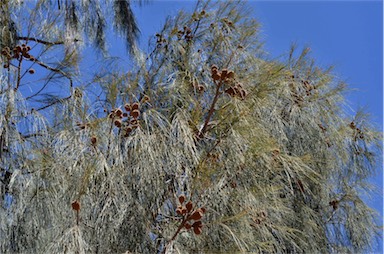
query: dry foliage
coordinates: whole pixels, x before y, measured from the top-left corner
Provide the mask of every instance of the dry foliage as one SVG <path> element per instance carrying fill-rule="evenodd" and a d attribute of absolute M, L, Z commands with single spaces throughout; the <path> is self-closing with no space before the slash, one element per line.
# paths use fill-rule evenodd
<path fill-rule="evenodd" d="M 88 19 L 77 17 L 76 1 L 57 1 L 62 6 L 52 6 L 54 1 L 39 1 L 35 4 L 20 4 L 16 1 L 3 1 L 1 5 L 1 22 L 2 72 L 0 90 L 0 164 L 1 168 L 0 253 L 314 253 L 356 253 L 372 249 L 379 232 L 376 222 L 376 212 L 369 208 L 363 198 L 371 192 L 367 179 L 374 174 L 375 163 L 380 161 L 380 133 L 372 126 L 364 112 L 359 111 L 353 116 L 347 114 L 343 96 L 346 86 L 330 71 L 316 66 L 305 49 L 300 53 L 293 49 L 285 61 L 269 60 L 265 55 L 258 37 L 259 24 L 247 16 L 247 6 L 236 2 L 211 3 L 199 2 L 192 14 L 182 12 L 174 18 L 168 18 L 162 30 L 151 41 L 153 51 L 147 55 L 132 49 L 134 64 L 130 71 L 119 69 L 118 61 L 106 59 L 84 68 L 97 69 L 97 74 L 89 78 L 77 64 L 80 58 L 93 59 L 77 41 L 64 41 L 69 36 L 80 36 L 78 26 L 89 28 L 89 36 L 98 40 L 97 45 L 104 45 L 103 37 Z M 136 24 L 124 27 L 126 15 L 115 15 L 117 30 L 133 40 Z M 113 6 L 121 12 L 129 8 L 123 2 Z M 97 6 L 88 10 L 97 17 L 102 14 Z M 90 7 L 92 1 L 82 1 L 82 8 Z M 54 95 L 58 91 L 67 96 L 60 98 Z M 39 79 L 31 81 L 34 72 Z M 63 22 L 67 29 L 60 29 Z"/>

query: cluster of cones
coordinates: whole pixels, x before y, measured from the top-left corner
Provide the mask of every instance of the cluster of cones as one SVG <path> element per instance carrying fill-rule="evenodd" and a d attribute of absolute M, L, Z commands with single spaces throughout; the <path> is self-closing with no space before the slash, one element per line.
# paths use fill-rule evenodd
<path fill-rule="evenodd" d="M 192 32 L 191 28 L 190 28 L 186 26 L 184 26 L 183 30 L 179 30 L 177 33 L 177 34 L 178 39 L 184 39 L 188 42 L 192 40 L 193 38 Z"/>
<path fill-rule="evenodd" d="M 233 82 L 235 81 L 235 74 L 233 71 L 225 69 L 225 68 L 220 71 L 216 65 L 211 66 L 211 73 L 212 79 L 216 82 L 220 82 L 219 85 L 223 83 L 230 85 L 224 92 L 232 97 L 235 97 L 244 100 L 248 94 L 248 93 L 244 88 L 242 84 L 238 82 L 237 83 Z"/>
<path fill-rule="evenodd" d="M 241 83 L 238 83 L 234 85 L 225 90 L 225 94 L 226 93 L 232 97 L 234 97 L 238 98 L 242 100 L 244 100 L 248 94 L 248 93 L 243 87 Z"/>
<path fill-rule="evenodd" d="M 23 45 L 18 45 L 13 48 L 11 52 L 11 49 L 8 47 L 4 47 L 1 52 L 1 55 L 6 57 L 6 58 L 8 61 L 8 63 L 4 64 L 3 68 L 8 68 L 9 66 L 9 61 L 13 59 L 20 60 L 21 60 L 22 57 L 31 61 L 35 61 L 36 60 L 29 52 L 31 49 L 31 47 L 25 44 L 21 44 Z M 29 72 L 30 74 L 34 74 L 36 72 L 32 69 L 30 69 Z"/>
<path fill-rule="evenodd" d="M 362 129 L 357 128 L 355 123 L 353 122 L 352 121 L 349 125 L 350 128 L 354 130 L 354 138 L 355 142 L 358 138 L 360 139 L 364 139 L 364 136 L 362 131 L 360 130 Z"/>
<path fill-rule="evenodd" d="M 264 211 L 260 211 L 262 212 L 258 212 L 256 217 L 254 218 L 252 218 L 253 224 L 250 224 L 254 226 L 255 226 L 260 224 L 266 221 L 267 219 L 267 213 Z"/>
<path fill-rule="evenodd" d="M 113 124 L 118 128 L 122 129 L 124 132 L 124 137 L 128 137 L 131 132 L 135 129 L 139 127 L 139 123 L 138 118 L 139 118 L 141 114 L 140 107 L 140 102 L 136 102 L 131 104 L 128 103 L 124 105 L 124 107 L 125 113 L 122 109 L 118 108 L 113 109 L 109 114 L 109 118 L 113 119 Z M 150 100 L 148 96 L 144 96 L 142 100 L 142 104 Z"/>
<path fill-rule="evenodd" d="M 317 88 L 316 87 L 310 84 L 311 83 L 307 80 L 302 80 L 300 81 L 303 86 L 303 87 L 305 90 L 305 95 L 298 94 L 298 93 L 294 87 L 294 85 L 292 82 L 290 85 L 291 90 L 293 98 L 294 98 L 294 103 L 301 107 L 302 105 L 303 107 L 304 100 L 304 96 L 311 96 L 313 91 Z M 291 75 L 291 79 L 294 80 L 297 78 L 293 75 Z"/>
<path fill-rule="evenodd" d="M 201 221 L 201 219 L 206 210 L 202 206 L 201 208 L 193 209 L 194 206 L 192 202 L 190 201 L 185 204 L 185 207 L 183 204 L 185 201 L 185 196 L 181 194 L 178 199 L 180 203 L 176 210 L 177 214 L 183 217 L 183 227 L 188 230 L 192 228 L 195 234 L 198 235 L 202 233 L 202 229 L 203 225 Z"/>

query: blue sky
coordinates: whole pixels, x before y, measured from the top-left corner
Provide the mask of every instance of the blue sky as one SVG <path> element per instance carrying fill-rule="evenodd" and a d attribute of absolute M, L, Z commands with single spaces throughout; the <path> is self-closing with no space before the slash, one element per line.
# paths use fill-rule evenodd
<path fill-rule="evenodd" d="M 347 82 L 349 87 L 356 90 L 348 93 L 346 98 L 354 111 L 359 107 L 364 107 L 372 116 L 372 121 L 379 129 L 383 130 L 383 7 L 383 1 L 308 1 L 249 1 L 253 15 L 262 25 L 261 37 L 265 43 L 265 48 L 270 54 L 271 58 L 283 57 L 289 50 L 290 46 L 294 43 L 300 48 L 307 46 L 311 47 L 311 54 L 320 66 L 326 67 L 331 65 L 335 66 L 334 72 L 341 79 Z M 141 7 L 133 6 L 141 31 L 141 41 L 143 46 L 147 45 L 148 38 L 160 30 L 168 15 L 175 16 L 180 9 L 192 11 L 196 1 L 152 1 Z M 382 165 L 378 165 L 378 175 L 372 179 L 372 183 L 376 185 L 381 193 L 383 189 L 383 174 Z M 383 215 L 383 202 L 382 195 L 377 195 L 368 203 Z"/>

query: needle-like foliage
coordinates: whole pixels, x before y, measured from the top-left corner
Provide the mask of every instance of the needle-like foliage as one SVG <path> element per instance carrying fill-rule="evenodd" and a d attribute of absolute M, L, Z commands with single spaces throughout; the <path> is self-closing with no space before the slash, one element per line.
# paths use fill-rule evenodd
<path fill-rule="evenodd" d="M 131 71 L 112 68 L 116 62 L 99 62 L 97 75 L 86 81 L 77 57 L 92 57 L 80 50 L 75 54 L 67 50 L 77 47 L 75 41 L 59 43 L 66 36 L 80 32 L 80 25 L 93 35 L 99 47 L 107 43 L 98 29 L 104 29 L 105 24 L 98 1 L 60 1 L 37 1 L 36 6 L 2 3 L 2 13 L 12 7 L 24 11 L 30 7 L 27 19 L 2 16 L 2 25 L 9 34 L 2 34 L 2 75 L 0 81 L 0 164 L 1 170 L 0 253 L 356 253 L 372 250 L 379 235 L 376 212 L 367 206 L 366 201 L 371 191 L 368 181 L 381 157 L 381 136 L 362 110 L 350 116 L 343 100 L 346 85 L 337 78 L 331 70 L 318 67 L 311 58 L 307 49 L 299 53 L 293 48 L 285 60 L 270 60 L 266 56 L 259 38 L 259 24 L 248 17 L 246 4 L 238 2 L 198 2 L 193 13 L 180 12 L 176 17 L 166 19 L 163 29 L 151 39 L 152 52 L 143 58 L 138 51 Z M 138 32 L 128 1 L 113 2 L 117 32 L 124 34 L 131 45 Z M 30 27 L 12 35 L 11 22 L 29 22 Z M 34 74 L 34 68 L 42 73 L 32 86 L 26 75 Z M 80 17 L 80 8 L 93 14 Z M 32 32 L 34 36 L 23 37 L 22 32 Z M 57 84 L 56 90 L 47 84 Z M 41 26 L 35 21 L 45 20 Z M 30 60 L 32 65 L 21 65 Z M 66 96 L 57 96 L 58 90 Z"/>

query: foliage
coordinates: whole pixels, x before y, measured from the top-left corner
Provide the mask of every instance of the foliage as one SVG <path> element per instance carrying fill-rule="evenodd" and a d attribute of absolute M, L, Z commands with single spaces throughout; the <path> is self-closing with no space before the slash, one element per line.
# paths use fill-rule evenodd
<path fill-rule="evenodd" d="M 247 16 L 247 6 L 237 2 L 199 2 L 192 14 L 181 12 L 174 18 L 168 18 L 163 28 L 151 41 L 152 52 L 145 57 L 137 50 L 133 50 L 134 67 L 129 71 L 119 69 L 119 62 L 106 59 L 97 63 L 97 72 L 88 82 L 80 64 L 81 57 L 92 59 L 85 46 L 78 48 L 76 42 L 56 43 L 68 35 L 68 23 L 73 32 L 79 23 L 95 38 L 99 47 L 104 43 L 91 20 L 85 21 L 74 14 L 80 11 L 75 0 L 65 7 L 54 8 L 51 1 L 38 1 L 35 6 L 6 1 L 1 6 L 3 14 L 13 8 L 21 17 L 14 20 L 7 19 L 2 39 L 2 58 L 0 138 L 2 205 L 0 212 L 0 253 L 219 253 L 254 252 L 297 253 L 332 253 L 359 252 L 371 249 L 378 234 L 375 211 L 369 208 L 362 197 L 371 191 L 366 179 L 374 174 L 375 163 L 380 161 L 380 135 L 370 123 L 364 112 L 358 111 L 354 117 L 346 113 L 343 94 L 347 86 L 338 80 L 331 71 L 317 67 L 305 48 L 300 54 L 293 48 L 285 61 L 268 60 L 259 39 L 259 24 Z M 132 43 L 137 31 L 136 24 L 117 14 L 115 27 Z M 107 19 L 93 1 L 82 1 L 97 18 Z M 113 2 L 116 9 L 129 7 L 129 2 L 121 3 Z M 19 27 L 11 44 L 9 39 L 15 25 Z M 30 77 L 36 72 L 38 78 L 32 82 Z M 66 29 L 59 29 L 63 22 L 67 24 Z"/>

